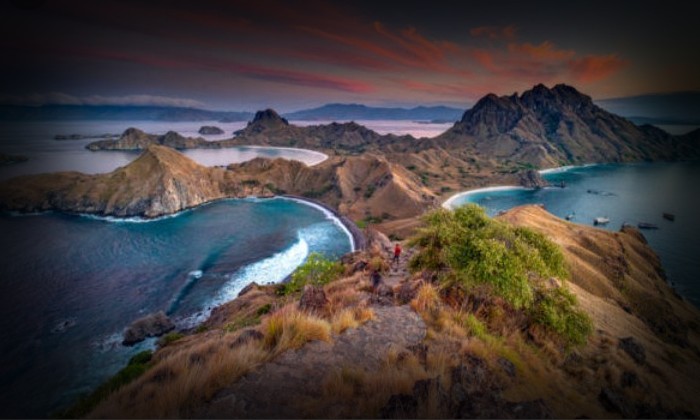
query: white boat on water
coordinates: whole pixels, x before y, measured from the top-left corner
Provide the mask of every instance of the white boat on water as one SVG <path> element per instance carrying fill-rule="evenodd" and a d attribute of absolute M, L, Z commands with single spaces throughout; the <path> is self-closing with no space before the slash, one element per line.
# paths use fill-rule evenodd
<path fill-rule="evenodd" d="M 610 219 L 605 217 L 596 217 L 594 220 L 594 225 L 604 225 L 610 222 Z"/>

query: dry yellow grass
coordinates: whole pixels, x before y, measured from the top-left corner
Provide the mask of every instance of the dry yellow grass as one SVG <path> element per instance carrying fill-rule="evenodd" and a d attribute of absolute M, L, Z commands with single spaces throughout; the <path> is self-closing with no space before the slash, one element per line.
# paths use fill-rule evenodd
<path fill-rule="evenodd" d="M 421 314 L 433 313 L 439 309 L 440 305 L 440 297 L 436 287 L 428 283 L 424 283 L 418 290 L 415 298 L 411 302 L 411 307 L 417 312 Z"/>
<path fill-rule="evenodd" d="M 280 309 L 266 318 L 262 325 L 262 329 L 264 336 L 263 342 L 265 347 L 275 354 L 278 354 L 289 349 L 294 349 L 302 346 L 307 342 L 315 340 L 329 341 L 331 337 L 331 326 L 327 321 L 312 315 L 306 314 L 297 310 L 294 304 L 292 304 Z"/>

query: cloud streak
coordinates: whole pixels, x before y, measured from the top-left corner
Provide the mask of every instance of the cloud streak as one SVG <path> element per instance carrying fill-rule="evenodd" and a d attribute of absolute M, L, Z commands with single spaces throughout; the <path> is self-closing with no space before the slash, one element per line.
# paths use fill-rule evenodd
<path fill-rule="evenodd" d="M 37 93 L 25 95 L 16 95 L 0 94 L 0 103 L 8 105 L 26 105 L 30 106 L 51 105 L 80 105 L 103 106 L 109 105 L 128 106 L 151 106 L 174 107 L 199 108 L 205 107 L 204 103 L 193 99 L 141 94 L 118 96 L 104 96 L 100 95 L 76 96 L 60 92 L 50 92 L 52 93 L 41 94 Z"/>

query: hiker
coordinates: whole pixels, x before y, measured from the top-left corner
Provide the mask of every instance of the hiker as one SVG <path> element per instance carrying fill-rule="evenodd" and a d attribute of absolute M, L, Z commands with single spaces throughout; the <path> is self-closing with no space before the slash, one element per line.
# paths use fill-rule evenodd
<path fill-rule="evenodd" d="M 382 279 L 380 273 L 379 275 L 379 271 L 375 269 L 375 270 L 372 271 L 370 278 L 373 290 L 376 291 L 376 290 L 380 284 Z"/>
<path fill-rule="evenodd" d="M 401 247 L 399 243 L 396 243 L 394 248 L 394 252 L 393 263 L 399 263 L 399 258 L 402 251 Z"/>

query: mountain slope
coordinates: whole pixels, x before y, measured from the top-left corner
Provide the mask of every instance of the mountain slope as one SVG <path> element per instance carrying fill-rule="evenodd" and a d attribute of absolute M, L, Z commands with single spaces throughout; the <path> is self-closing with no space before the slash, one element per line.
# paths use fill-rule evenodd
<path fill-rule="evenodd" d="M 589 97 L 566 85 L 558 85 L 550 89 L 541 84 L 519 96 L 515 95 L 498 97 L 491 94 L 483 98 L 471 109 L 464 113 L 462 119 L 443 135 L 439 136 L 438 140 L 453 147 L 465 147 L 482 156 L 527 163 L 542 167 L 595 162 L 618 162 L 648 160 L 668 160 L 700 156 L 700 151 L 694 150 L 692 156 L 681 155 L 676 147 L 672 136 L 650 126 L 638 127 L 626 119 L 610 113 L 595 105 Z"/>

